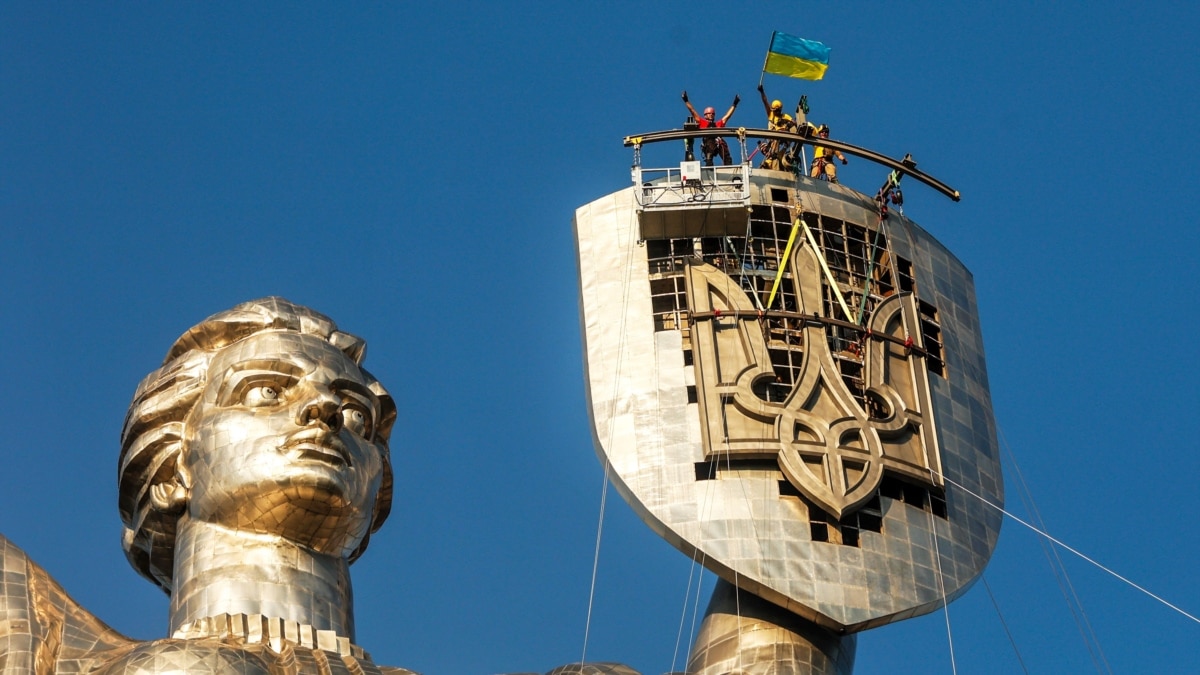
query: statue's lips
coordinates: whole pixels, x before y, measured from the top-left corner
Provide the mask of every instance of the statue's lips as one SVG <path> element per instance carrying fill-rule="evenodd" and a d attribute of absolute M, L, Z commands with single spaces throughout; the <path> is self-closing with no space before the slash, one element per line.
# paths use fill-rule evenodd
<path fill-rule="evenodd" d="M 346 446 L 336 433 L 322 429 L 308 429 L 291 435 L 280 447 L 280 451 L 303 459 L 312 459 L 337 466 L 351 466 L 350 454 Z"/>

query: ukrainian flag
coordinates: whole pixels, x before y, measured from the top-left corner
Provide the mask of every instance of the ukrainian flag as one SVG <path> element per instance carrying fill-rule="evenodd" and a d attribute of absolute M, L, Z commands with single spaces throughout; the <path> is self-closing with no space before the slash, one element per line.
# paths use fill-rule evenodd
<path fill-rule="evenodd" d="M 795 78 L 814 80 L 822 79 L 828 66 L 830 48 L 819 42 L 800 38 L 775 31 L 773 35 L 764 66 L 764 72 Z"/>

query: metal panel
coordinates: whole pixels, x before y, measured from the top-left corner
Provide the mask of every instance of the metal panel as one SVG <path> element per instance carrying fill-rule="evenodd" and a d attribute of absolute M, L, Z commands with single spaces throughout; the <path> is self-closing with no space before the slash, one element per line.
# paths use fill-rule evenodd
<path fill-rule="evenodd" d="M 895 492 L 876 489 L 879 531 L 858 530 L 855 542 L 814 540 L 809 503 L 781 491 L 782 472 L 768 464 L 735 466 L 712 477 L 698 476 L 708 457 L 699 396 L 688 388 L 699 381 L 695 360 L 708 357 L 685 353 L 684 332 L 695 329 L 695 319 L 668 330 L 655 323 L 649 266 L 647 232 L 639 223 L 636 187 L 608 195 L 577 210 L 576 221 L 588 394 L 598 455 L 612 466 L 613 483 L 648 525 L 686 554 L 695 555 L 722 578 L 818 624 L 839 632 L 860 630 L 931 611 L 965 591 L 983 569 L 996 543 L 1001 516 L 979 500 L 1003 503 L 995 429 L 970 273 L 934 238 L 900 214 L 892 213 L 887 228 L 891 254 L 911 261 L 916 297 L 935 309 L 944 348 L 945 373 L 928 375 L 927 406 L 940 464 L 933 462 L 926 497 L 904 492 L 915 476 L 905 476 Z M 756 170 L 751 177 L 750 206 L 764 206 L 798 200 L 805 213 L 833 217 L 869 230 L 877 225 L 875 201 L 843 186 Z M 697 236 L 713 236 L 697 226 L 694 211 L 679 215 L 680 229 L 655 229 L 658 236 L 697 232 Z M 744 227 L 719 233 L 744 237 Z M 847 513 L 862 505 L 861 500 L 847 506 Z"/>

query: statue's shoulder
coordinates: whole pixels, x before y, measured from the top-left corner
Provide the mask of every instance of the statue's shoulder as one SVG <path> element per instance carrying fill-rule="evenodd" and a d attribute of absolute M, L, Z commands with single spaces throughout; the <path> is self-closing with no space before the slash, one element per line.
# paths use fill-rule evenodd
<path fill-rule="evenodd" d="M 34 610 L 36 604 L 32 597 L 30 574 L 31 563 L 23 551 L 14 545 L 4 536 L 0 534 L 0 582 L 0 627 L 0 662 L 4 662 L 6 672 L 10 663 L 17 666 L 14 672 L 24 669 L 33 672 L 39 649 L 44 643 L 44 633 Z"/>
<path fill-rule="evenodd" d="M 272 673 L 271 660 L 258 653 L 263 650 L 249 649 L 239 644 L 227 644 L 214 640 L 182 639 L 167 638 L 138 644 L 130 650 L 107 662 L 95 671 L 95 675 L 149 675 L 161 673 L 188 673 L 192 675 L 268 675 Z"/>
<path fill-rule="evenodd" d="M 338 673 L 358 672 L 364 675 L 417 675 L 413 671 L 397 668 L 376 666 L 367 658 L 360 659 L 288 643 L 274 647 L 262 642 L 247 642 L 240 638 L 168 638 L 142 643 L 106 662 L 93 671 L 93 675 L 154 675 L 162 673 L 187 673 L 191 675 L 269 675 L 277 673 L 295 673 L 299 675 L 331 675 Z"/>
<path fill-rule="evenodd" d="M 355 672 L 348 660 L 364 675 L 417 675 L 408 669 L 376 666 L 367 658 L 359 659 L 288 644 L 280 651 L 271 650 L 266 644 L 232 640 L 168 638 L 144 642 L 134 641 L 116 632 L 75 602 L 50 575 L 7 538 L 0 534 L 0 675 L 14 674 L 55 675 L 62 673 L 91 673 L 95 675 L 148 675 L 152 673 L 188 673 L 192 675 L 267 675 L 278 672 L 314 673 Z"/>
<path fill-rule="evenodd" d="M 46 571 L 31 560 L 24 551 L 0 534 L 0 662 L 5 673 L 12 672 L 50 674 L 72 668 L 89 669 L 104 660 L 104 656 L 133 643 L 78 605 Z"/>

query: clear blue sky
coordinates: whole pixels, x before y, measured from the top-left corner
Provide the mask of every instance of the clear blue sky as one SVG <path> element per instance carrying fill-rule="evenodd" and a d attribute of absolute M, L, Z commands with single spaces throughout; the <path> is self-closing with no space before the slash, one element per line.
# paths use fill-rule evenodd
<path fill-rule="evenodd" d="M 401 413 L 392 444 L 397 479 L 394 515 L 354 569 L 360 642 L 378 660 L 435 675 L 547 670 L 581 655 L 602 474 L 591 445 L 583 386 L 571 217 L 576 207 L 628 184 L 627 134 L 677 127 L 686 113 L 678 92 L 721 110 L 740 92 L 736 125 L 762 126 L 755 86 L 772 29 L 823 41 L 833 49 L 827 80 L 811 83 L 767 76 L 767 93 L 790 102 L 807 92 L 814 120 L 831 124 L 834 137 L 897 157 L 911 151 L 923 169 L 963 192 L 958 205 L 915 183 L 906 190 L 905 212 L 943 241 L 974 271 L 998 421 L 1051 533 L 1195 614 L 1200 608 L 1196 417 L 1199 395 L 1196 167 L 1200 21 L 1192 7 L 1179 3 L 824 3 L 288 3 L 5 3 L 0 9 L 0 403 L 8 424 L 0 439 L 0 530 L 47 568 L 84 606 L 129 636 L 159 638 L 166 630 L 166 597 L 134 574 L 120 553 L 115 478 L 119 427 L 134 388 L 181 332 L 203 317 L 248 299 L 275 293 L 318 309 L 370 342 L 367 366 L 396 393 Z M 671 668 L 690 561 L 648 531 L 618 499 L 609 502 L 588 657 L 622 661 L 652 675 Z M 1035 536 L 1009 520 L 986 578 L 1030 672 L 1095 672 Z M 1077 592 L 1114 672 L 1200 672 L 1199 626 L 1064 553 Z M 951 672 L 945 614 L 938 613 L 862 635 L 858 673 Z M 1020 665 L 981 583 L 948 613 L 960 673 L 1020 673 Z M 852 158 L 842 181 L 869 192 L 885 177 L 882 168 Z M 1008 462 L 1009 506 L 1026 517 Z"/>

